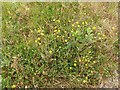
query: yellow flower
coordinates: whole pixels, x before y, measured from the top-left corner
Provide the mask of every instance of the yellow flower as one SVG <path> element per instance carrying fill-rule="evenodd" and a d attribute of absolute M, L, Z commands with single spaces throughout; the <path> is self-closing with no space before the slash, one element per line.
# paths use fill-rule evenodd
<path fill-rule="evenodd" d="M 82 22 L 83 25 L 86 23 Z"/>
<path fill-rule="evenodd" d="M 86 68 L 88 65 L 89 64 L 85 64 Z"/>
<path fill-rule="evenodd" d="M 57 32 L 57 30 L 54 30 L 54 32 Z"/>
<path fill-rule="evenodd" d="M 75 68 L 77 64 L 75 62 L 74 64 Z"/>
<path fill-rule="evenodd" d="M 60 30 L 57 31 L 60 32 Z"/>
<path fill-rule="evenodd" d="M 99 35 L 100 35 L 100 33 L 96 33 Z"/>
<path fill-rule="evenodd" d="M 69 68 L 72 69 L 72 67 Z"/>
<path fill-rule="evenodd" d="M 37 39 L 40 40 L 40 38 Z"/>
<path fill-rule="evenodd" d="M 86 83 L 88 81 L 84 80 L 83 79 L 83 83 Z"/>
<path fill-rule="evenodd" d="M 78 32 L 79 31 L 74 32 L 77 34 Z"/>
<path fill-rule="evenodd" d="M 73 62 L 78 62 L 76 60 Z"/>
<path fill-rule="evenodd" d="M 67 40 L 64 41 L 67 42 Z"/>
<path fill-rule="evenodd" d="M 44 36 L 44 33 L 41 33 L 42 36 Z"/>
<path fill-rule="evenodd" d="M 61 36 L 57 35 L 57 39 L 58 38 Z"/>
<path fill-rule="evenodd" d="M 74 24 L 71 25 L 74 27 Z"/>
<path fill-rule="evenodd" d="M 77 26 L 80 27 L 80 25 Z"/>
<path fill-rule="evenodd" d="M 55 19 L 52 20 L 55 21 Z"/>
<path fill-rule="evenodd" d="M 11 88 L 16 88 L 16 85 L 12 85 Z"/>
<path fill-rule="evenodd" d="M 93 63 L 96 63 L 96 61 L 93 61 Z"/>
<path fill-rule="evenodd" d="M 70 38 L 69 36 L 68 39 Z"/>
<path fill-rule="evenodd" d="M 93 29 L 94 30 L 97 28 L 94 26 Z"/>
<path fill-rule="evenodd" d="M 86 26 L 88 24 L 86 20 L 85 22 Z"/>
<path fill-rule="evenodd" d="M 67 22 L 72 22 L 70 20 Z"/>
<path fill-rule="evenodd" d="M 79 63 L 80 62 L 83 60 L 79 59 Z"/>
<path fill-rule="evenodd" d="M 41 45 L 41 43 L 37 43 L 40 45 Z"/>
<path fill-rule="evenodd" d="M 64 31 L 65 33 L 67 32 L 65 31 Z"/>
<path fill-rule="evenodd" d="M 56 20 L 56 22 L 60 23 L 60 20 Z"/>
<path fill-rule="evenodd" d="M 38 33 L 41 31 L 39 28 Z"/>
<path fill-rule="evenodd" d="M 37 40 L 34 41 L 37 43 Z"/>
<path fill-rule="evenodd" d="M 52 50 L 50 50 L 49 53 L 52 54 Z"/>
<path fill-rule="evenodd" d="M 75 23 L 78 24 L 78 22 Z"/>
<path fill-rule="evenodd" d="M 116 28 L 112 27 L 112 31 L 113 30 Z"/>
<path fill-rule="evenodd" d="M 33 33 L 32 29 L 31 32 L 32 33 Z"/>
<path fill-rule="evenodd" d="M 73 33 L 73 30 L 70 32 Z"/>

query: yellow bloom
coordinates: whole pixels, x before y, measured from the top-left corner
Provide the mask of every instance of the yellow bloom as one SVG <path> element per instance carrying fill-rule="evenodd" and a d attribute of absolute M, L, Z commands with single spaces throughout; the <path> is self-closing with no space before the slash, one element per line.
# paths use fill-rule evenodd
<path fill-rule="evenodd" d="M 94 30 L 97 28 L 94 26 L 93 29 Z"/>
<path fill-rule="evenodd" d="M 57 32 L 57 30 L 54 30 L 54 32 Z"/>
<path fill-rule="evenodd" d="M 40 40 L 40 38 L 37 39 Z"/>
<path fill-rule="evenodd" d="M 33 33 L 32 29 L 31 32 L 32 33 Z"/>
<path fill-rule="evenodd" d="M 79 31 L 74 32 L 77 34 L 78 32 Z"/>
<path fill-rule="evenodd" d="M 96 63 L 96 61 L 93 61 L 93 63 Z"/>
<path fill-rule="evenodd" d="M 76 60 L 73 62 L 78 62 Z"/>
<path fill-rule="evenodd" d="M 38 33 L 41 31 L 39 28 Z"/>
<path fill-rule="evenodd" d="M 83 83 L 86 83 L 88 81 L 84 80 L 83 79 Z"/>
<path fill-rule="evenodd" d="M 70 20 L 67 22 L 72 22 Z"/>
<path fill-rule="evenodd" d="M 89 64 L 85 64 L 86 68 L 88 65 Z"/>
<path fill-rule="evenodd" d="M 99 35 L 100 35 L 100 33 L 96 33 Z"/>
<path fill-rule="evenodd" d="M 44 36 L 44 33 L 41 33 L 42 36 Z"/>
<path fill-rule="evenodd" d="M 65 33 L 67 32 L 65 31 L 64 31 Z"/>
<path fill-rule="evenodd" d="M 69 68 L 72 69 L 72 67 Z"/>
<path fill-rule="evenodd" d="M 71 25 L 74 27 L 74 24 Z"/>
<path fill-rule="evenodd" d="M 64 41 L 67 42 L 67 40 Z"/>
<path fill-rule="evenodd" d="M 86 23 L 82 22 L 83 25 Z"/>
<path fill-rule="evenodd" d="M 77 65 L 75 62 L 74 64 L 75 68 Z"/>
<path fill-rule="evenodd" d="M 86 20 L 85 22 L 86 26 L 88 24 Z"/>
<path fill-rule="evenodd" d="M 56 22 L 60 23 L 60 20 L 56 20 Z"/>
<path fill-rule="evenodd" d="M 83 60 L 79 59 L 79 63 L 80 62 Z"/>
<path fill-rule="evenodd" d="M 61 36 L 57 35 L 57 39 L 58 38 Z"/>
<path fill-rule="evenodd" d="M 52 50 L 50 50 L 49 53 L 52 54 Z"/>
<path fill-rule="evenodd" d="M 60 30 L 57 31 L 60 32 Z"/>
<path fill-rule="evenodd" d="M 75 23 L 78 24 L 78 22 Z"/>
<path fill-rule="evenodd" d="M 80 25 L 77 26 L 80 27 Z"/>
<path fill-rule="evenodd" d="M 12 85 L 11 88 L 16 88 L 16 85 Z"/>
<path fill-rule="evenodd" d="M 37 43 L 40 45 L 41 45 L 41 43 Z"/>
<path fill-rule="evenodd" d="M 112 31 L 113 30 L 116 28 L 112 27 Z"/>
<path fill-rule="evenodd" d="M 55 21 L 55 19 L 52 20 Z"/>
<path fill-rule="evenodd" d="M 37 40 L 34 41 L 37 43 Z"/>
<path fill-rule="evenodd" d="M 70 38 L 69 36 L 68 39 Z"/>

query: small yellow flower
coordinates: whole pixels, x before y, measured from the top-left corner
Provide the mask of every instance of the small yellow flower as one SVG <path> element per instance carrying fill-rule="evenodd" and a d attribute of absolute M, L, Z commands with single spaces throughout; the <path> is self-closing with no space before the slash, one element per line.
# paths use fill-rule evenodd
<path fill-rule="evenodd" d="M 100 35 L 100 33 L 96 33 L 99 35 Z"/>
<path fill-rule="evenodd" d="M 86 20 L 85 22 L 86 26 L 88 24 Z"/>
<path fill-rule="evenodd" d="M 86 68 L 88 65 L 89 64 L 85 64 Z"/>
<path fill-rule="evenodd" d="M 60 30 L 57 31 L 60 32 Z"/>
<path fill-rule="evenodd" d="M 83 25 L 86 23 L 82 22 L 82 26 Z"/>
<path fill-rule="evenodd" d="M 69 68 L 72 69 L 72 67 Z"/>
<path fill-rule="evenodd" d="M 112 27 L 112 31 L 113 30 L 116 28 Z"/>
<path fill-rule="evenodd" d="M 42 36 L 44 36 L 44 33 L 41 33 Z"/>
<path fill-rule="evenodd" d="M 32 33 L 33 33 L 32 29 L 31 32 Z"/>
<path fill-rule="evenodd" d="M 40 40 L 40 38 L 37 39 Z"/>
<path fill-rule="evenodd" d="M 41 31 L 39 28 L 38 33 Z"/>
<path fill-rule="evenodd" d="M 16 85 L 12 85 L 11 88 L 16 88 Z"/>
<path fill-rule="evenodd" d="M 52 54 L 52 50 L 50 50 L 49 53 Z"/>
<path fill-rule="evenodd" d="M 83 79 L 83 83 L 86 83 L 88 81 L 84 80 Z"/>
<path fill-rule="evenodd" d="M 75 23 L 78 24 L 78 22 Z"/>
<path fill-rule="evenodd" d="M 97 61 L 93 61 L 94 65 L 96 62 Z"/>
<path fill-rule="evenodd" d="M 74 62 L 76 63 L 78 61 L 75 60 Z"/>
<path fill-rule="evenodd" d="M 70 32 L 73 33 L 73 30 Z"/>
<path fill-rule="evenodd" d="M 67 42 L 67 40 L 64 41 Z"/>
<path fill-rule="evenodd" d="M 74 24 L 72 24 L 72 27 L 74 27 Z"/>
<path fill-rule="evenodd" d="M 34 41 L 37 43 L 37 40 Z"/>
<path fill-rule="evenodd" d="M 68 39 L 70 38 L 69 36 Z"/>
<path fill-rule="evenodd" d="M 61 46 L 58 47 L 61 48 Z"/>
<path fill-rule="evenodd" d="M 41 45 L 41 43 L 37 43 L 40 45 Z"/>
<path fill-rule="evenodd" d="M 64 31 L 65 33 L 67 32 L 65 31 Z"/>
<path fill-rule="evenodd" d="M 55 21 L 55 19 L 52 20 Z"/>
<path fill-rule="evenodd" d="M 77 65 L 75 62 L 74 64 L 75 68 Z"/>
<path fill-rule="evenodd" d="M 74 32 L 77 34 L 78 32 L 79 31 Z"/>
<path fill-rule="evenodd" d="M 54 30 L 54 32 L 57 32 L 57 30 Z"/>
<path fill-rule="evenodd" d="M 93 29 L 94 30 L 97 28 L 94 26 Z"/>
<path fill-rule="evenodd" d="M 82 62 L 81 58 L 80 60 L 79 58 L 79 62 Z"/>
<path fill-rule="evenodd" d="M 72 22 L 70 20 L 67 22 Z"/>
<path fill-rule="evenodd" d="M 57 35 L 57 39 L 58 38 L 61 36 Z"/>
<path fill-rule="evenodd" d="M 80 25 L 77 26 L 80 27 Z"/>
<path fill-rule="evenodd" d="M 60 23 L 60 20 L 56 20 L 56 22 Z"/>

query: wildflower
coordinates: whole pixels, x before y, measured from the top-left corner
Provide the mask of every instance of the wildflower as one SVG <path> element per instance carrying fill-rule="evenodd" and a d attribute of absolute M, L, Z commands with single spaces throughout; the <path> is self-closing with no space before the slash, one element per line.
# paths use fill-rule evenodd
<path fill-rule="evenodd" d="M 57 32 L 57 30 L 54 30 L 54 32 Z"/>
<path fill-rule="evenodd" d="M 39 28 L 38 33 L 41 31 Z"/>
<path fill-rule="evenodd" d="M 89 64 L 85 64 L 86 68 L 88 65 Z"/>
<path fill-rule="evenodd" d="M 34 41 L 37 43 L 37 40 Z"/>
<path fill-rule="evenodd" d="M 100 33 L 96 33 L 99 35 L 100 35 Z"/>
<path fill-rule="evenodd" d="M 55 19 L 52 20 L 55 21 Z"/>
<path fill-rule="evenodd" d="M 57 31 L 60 32 L 60 30 Z"/>
<path fill-rule="evenodd" d="M 74 27 L 74 24 L 71 25 Z"/>
<path fill-rule="evenodd" d="M 57 35 L 57 39 L 58 38 L 61 36 Z"/>
<path fill-rule="evenodd" d="M 73 33 L 73 30 L 70 32 Z"/>
<path fill-rule="evenodd" d="M 58 47 L 61 48 L 61 46 Z"/>
<path fill-rule="evenodd" d="M 73 62 L 78 62 L 76 60 Z"/>
<path fill-rule="evenodd" d="M 42 36 L 44 36 L 44 33 L 41 33 Z"/>
<path fill-rule="evenodd" d="M 67 32 L 65 31 L 64 31 L 65 33 Z"/>
<path fill-rule="evenodd" d="M 31 32 L 32 33 L 33 33 L 32 29 Z"/>
<path fill-rule="evenodd" d="M 11 89 L 12 88 L 16 88 L 16 85 L 12 85 Z"/>
<path fill-rule="evenodd" d="M 86 23 L 82 22 L 83 25 Z"/>
<path fill-rule="evenodd" d="M 37 39 L 40 40 L 40 38 Z"/>
<path fill-rule="evenodd" d="M 88 81 L 84 80 L 83 79 L 83 83 L 86 83 Z"/>
<path fill-rule="evenodd" d="M 72 69 L 72 67 L 69 68 Z"/>
<path fill-rule="evenodd" d="M 52 54 L 52 50 L 50 50 L 49 53 Z"/>
<path fill-rule="evenodd" d="M 96 62 L 97 61 L 93 61 L 94 65 Z"/>
<path fill-rule="evenodd" d="M 75 23 L 78 24 L 78 22 Z"/>
<path fill-rule="evenodd" d="M 67 42 L 67 40 L 64 41 Z"/>
<path fill-rule="evenodd" d="M 88 24 L 86 20 L 85 22 L 86 26 Z"/>
<path fill-rule="evenodd" d="M 70 20 L 67 22 L 72 22 Z"/>
<path fill-rule="evenodd" d="M 97 28 L 94 26 L 93 29 L 94 30 Z"/>
<path fill-rule="evenodd" d="M 77 34 L 78 32 L 79 31 L 74 32 Z"/>
<path fill-rule="evenodd" d="M 37 43 L 40 45 L 41 45 L 41 43 Z"/>
<path fill-rule="evenodd" d="M 79 63 L 80 62 L 83 60 L 79 59 Z"/>
<path fill-rule="evenodd" d="M 76 63 L 74 63 L 75 68 L 76 67 Z"/>
<path fill-rule="evenodd" d="M 68 39 L 70 38 L 69 36 Z"/>
<path fill-rule="evenodd" d="M 56 20 L 56 22 L 60 23 L 60 20 Z"/>
<path fill-rule="evenodd" d="M 77 26 L 80 27 L 80 25 Z"/>
<path fill-rule="evenodd" d="M 116 28 L 112 27 L 112 31 L 113 30 Z"/>

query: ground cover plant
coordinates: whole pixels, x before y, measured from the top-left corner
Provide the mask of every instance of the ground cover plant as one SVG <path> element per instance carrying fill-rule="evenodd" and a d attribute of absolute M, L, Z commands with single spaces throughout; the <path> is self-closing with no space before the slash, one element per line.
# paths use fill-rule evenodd
<path fill-rule="evenodd" d="M 100 84 L 102 79 L 114 76 L 113 72 L 117 67 L 118 44 L 117 41 L 118 40 L 117 33 L 117 3 L 75 3 L 43 3 L 39 2 L 31 3 L 12 3 L 3 3 L 2 12 L 2 59 L 1 63 L 2 71 L 2 87 L 13 88 L 22 87 L 95 87 Z"/>

